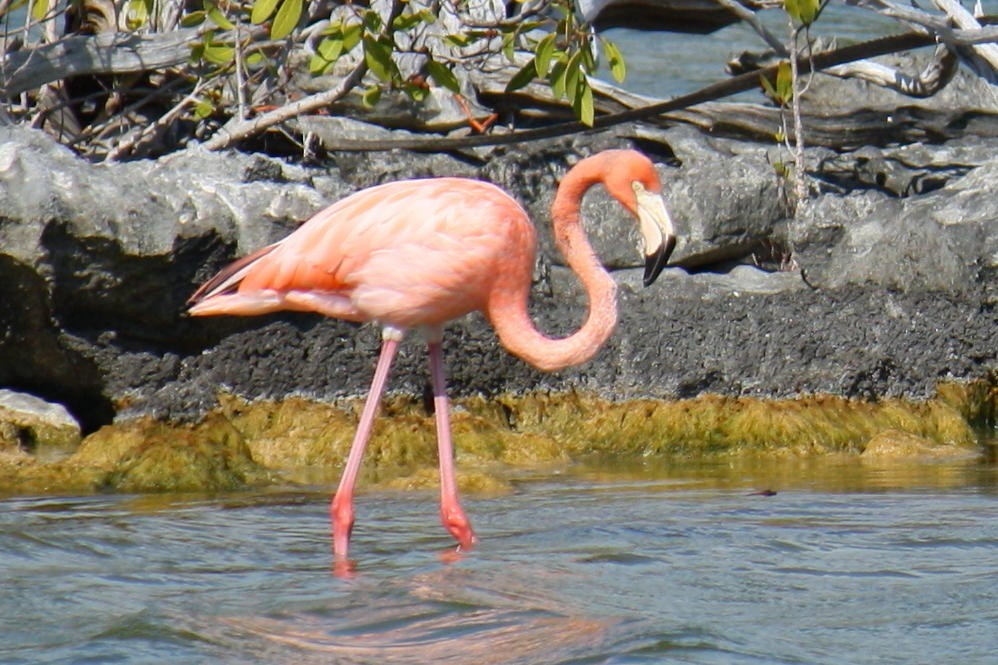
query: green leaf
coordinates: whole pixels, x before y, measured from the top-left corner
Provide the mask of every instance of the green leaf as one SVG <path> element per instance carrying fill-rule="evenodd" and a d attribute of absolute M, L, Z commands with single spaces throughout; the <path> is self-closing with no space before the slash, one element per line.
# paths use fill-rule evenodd
<path fill-rule="evenodd" d="M 409 13 L 403 13 L 393 21 L 392 26 L 395 30 L 402 31 L 406 31 L 425 21 L 422 13 L 417 13 L 413 14 Z"/>
<path fill-rule="evenodd" d="M 513 63 L 515 59 L 514 54 L 516 36 L 516 32 L 509 32 L 502 35 L 502 46 L 501 50 L 508 62 Z"/>
<path fill-rule="evenodd" d="M 444 41 L 449 45 L 456 48 L 464 48 L 480 38 L 467 33 L 463 34 L 449 34 L 444 37 Z"/>
<path fill-rule="evenodd" d="M 776 82 L 776 91 L 779 98 L 785 104 L 791 102 L 793 95 L 793 81 L 791 64 L 787 61 L 781 61 L 778 66 Z"/>
<path fill-rule="evenodd" d="M 534 60 L 537 76 L 541 78 L 546 77 L 549 69 L 551 60 L 554 50 L 556 35 L 551 33 L 539 41 L 535 50 L 535 55 Z"/>
<path fill-rule="evenodd" d="M 582 52 L 577 50 L 571 57 L 566 65 L 564 81 L 564 92 L 568 99 L 573 100 L 577 97 L 579 89 L 580 79 L 585 79 L 581 68 Z"/>
<path fill-rule="evenodd" d="M 363 24 L 359 23 L 356 23 L 342 27 L 343 43 L 343 52 L 348 53 L 360 42 L 363 35 Z"/>
<path fill-rule="evenodd" d="M 195 105 L 194 110 L 194 114 L 197 119 L 204 119 L 210 116 L 214 113 L 215 109 L 213 104 L 206 100 L 199 100 Z"/>
<path fill-rule="evenodd" d="M 265 60 L 264 55 L 258 51 L 254 51 L 256 52 L 249 53 L 244 59 L 245 64 L 248 66 L 257 66 L 263 64 Z"/>
<path fill-rule="evenodd" d="M 557 98 L 561 98 L 565 96 L 565 81 L 567 73 L 567 54 L 562 54 L 562 56 L 557 60 L 549 73 L 549 79 L 552 92 Z"/>
<path fill-rule="evenodd" d="M 378 86 L 372 86 L 365 91 L 362 96 L 362 102 L 366 108 L 373 108 L 381 98 L 381 88 Z"/>
<path fill-rule="evenodd" d="M 584 43 L 579 46 L 581 57 L 581 65 L 586 73 L 590 73 L 595 71 L 597 64 L 590 43 Z"/>
<path fill-rule="evenodd" d="M 817 17 L 821 8 L 821 4 L 820 0 L 784 0 L 784 8 L 787 14 L 798 23 L 807 26 L 811 25 Z"/>
<path fill-rule="evenodd" d="M 308 67 L 309 73 L 313 76 L 319 76 L 325 74 L 328 69 L 332 67 L 334 63 L 327 60 L 317 54 L 313 54 L 309 60 Z"/>
<path fill-rule="evenodd" d="M 626 77 L 626 65 L 622 54 L 614 42 L 604 38 L 602 41 L 603 47 L 607 55 L 609 68 L 614 79 L 617 83 L 622 83 Z"/>
<path fill-rule="evenodd" d="M 391 82 L 394 77 L 395 67 L 392 57 L 392 50 L 391 46 L 369 37 L 365 37 L 363 40 L 366 63 L 369 69 L 376 77 L 385 82 Z"/>
<path fill-rule="evenodd" d="M 409 82 L 407 82 L 403 87 L 404 92 L 412 99 L 417 102 L 423 102 L 426 98 L 428 94 L 428 91 L 425 85 L 419 85 Z"/>
<path fill-rule="evenodd" d="M 335 34 L 324 38 L 320 41 L 316 49 L 316 53 L 310 58 L 309 65 L 309 70 L 312 75 L 319 75 L 327 73 L 339 58 L 343 50 L 343 43 L 342 34 Z"/>
<path fill-rule="evenodd" d="M 234 60 L 235 50 L 232 46 L 220 43 L 208 43 L 205 44 L 202 56 L 204 60 L 217 65 L 228 65 Z"/>
<path fill-rule="evenodd" d="M 199 10 L 186 15 L 180 20 L 180 25 L 183 27 L 194 27 L 203 23 L 206 17 L 206 12 Z"/>
<path fill-rule="evenodd" d="M 126 11 L 126 27 L 130 30 L 136 30 L 147 23 L 151 9 L 151 0 L 129 0 Z"/>
<path fill-rule="evenodd" d="M 793 93 L 793 83 L 791 67 L 789 61 L 782 61 L 778 64 L 775 81 L 771 80 L 766 77 L 761 77 L 760 82 L 766 94 L 775 102 L 781 106 L 786 106 L 792 101 Z"/>
<path fill-rule="evenodd" d="M 261 24 L 270 18 L 273 14 L 279 0 L 255 0 L 251 9 L 250 19 L 253 24 Z"/>
<path fill-rule="evenodd" d="M 275 40 L 282 39 L 291 33 L 297 25 L 302 12 L 302 4 L 303 0 L 283 0 L 275 15 L 271 28 L 271 38 Z"/>
<path fill-rule="evenodd" d="M 777 98 L 777 93 L 773 84 L 767 77 L 763 76 L 759 78 L 761 85 L 766 95 L 775 101 Z"/>
<path fill-rule="evenodd" d="M 206 2 L 205 5 L 208 18 L 219 27 L 225 30 L 232 30 L 235 26 L 214 3 Z"/>
<path fill-rule="evenodd" d="M 49 0 L 32 0 L 31 5 L 31 17 L 37 21 L 41 21 L 45 17 L 49 10 Z"/>
<path fill-rule="evenodd" d="M 572 105 L 575 112 L 580 121 L 591 127 L 594 122 L 594 103 L 592 90 L 584 76 L 580 80 L 575 98 Z"/>
<path fill-rule="evenodd" d="M 448 67 L 434 60 L 428 60 L 427 65 L 428 73 L 436 84 L 449 90 L 460 95 L 460 85 L 458 79 Z"/>
<path fill-rule="evenodd" d="M 316 50 L 318 55 L 329 63 L 335 63 L 343 52 L 344 42 L 342 35 L 332 35 L 324 38 L 319 42 Z"/>
<path fill-rule="evenodd" d="M 380 31 L 382 26 L 382 20 L 379 14 L 372 10 L 367 10 L 364 14 L 362 20 L 364 25 L 370 33 L 376 33 Z"/>
<path fill-rule="evenodd" d="M 505 92 L 509 93 L 524 87 L 531 83 L 534 79 L 536 75 L 536 65 L 533 58 L 525 65 L 510 79 L 505 88 Z"/>

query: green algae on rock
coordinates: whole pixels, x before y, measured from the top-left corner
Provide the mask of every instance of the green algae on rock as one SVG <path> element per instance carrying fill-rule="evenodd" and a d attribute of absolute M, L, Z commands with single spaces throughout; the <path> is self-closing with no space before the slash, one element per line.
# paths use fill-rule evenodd
<path fill-rule="evenodd" d="M 894 399 L 870 402 L 823 395 L 781 401 L 708 395 L 684 401 L 644 400 L 613 402 L 578 393 L 457 399 L 451 422 L 457 447 L 458 478 L 462 491 L 492 494 L 508 491 L 512 479 L 534 469 L 555 469 L 571 464 L 655 464 L 748 456 L 804 458 L 823 455 L 845 454 L 875 460 L 972 456 L 980 453 L 981 440 L 973 428 L 993 426 L 998 392 L 995 382 L 942 385 L 935 399 L 919 402 Z M 221 396 L 218 408 L 194 426 L 172 424 L 147 418 L 107 426 L 87 437 L 75 455 L 48 463 L 24 453 L 0 455 L 0 493 L 116 491 L 222 491 L 272 483 L 333 484 L 337 480 L 353 436 L 357 403 L 323 404 L 301 398 L 250 402 L 231 396 Z M 428 488 L 436 485 L 436 439 L 433 417 L 415 397 L 392 397 L 385 401 L 362 467 L 365 485 L 390 489 Z"/>
<path fill-rule="evenodd" d="M 51 493 L 115 491 L 129 492 L 212 492 L 232 490 L 273 481 L 268 471 L 253 461 L 239 431 L 224 418 L 214 414 L 192 427 L 168 424 L 148 418 L 133 420 L 105 427 L 87 437 L 76 453 L 70 457 L 49 463 L 0 456 L 0 493 Z"/>

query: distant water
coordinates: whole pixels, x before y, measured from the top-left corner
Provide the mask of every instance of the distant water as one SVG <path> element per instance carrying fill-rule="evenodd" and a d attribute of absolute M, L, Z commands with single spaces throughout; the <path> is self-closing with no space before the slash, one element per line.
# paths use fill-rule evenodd
<path fill-rule="evenodd" d="M 762 52 L 768 47 L 750 26 L 731 25 L 710 35 L 693 35 L 673 33 L 651 33 L 621 29 L 608 30 L 606 35 L 622 49 L 628 68 L 628 74 L 624 87 L 634 92 L 662 98 L 688 93 L 728 77 L 723 68 L 727 61 L 744 51 Z M 812 28 L 812 35 L 838 39 L 839 45 L 904 32 L 903 25 L 868 10 L 837 4 L 830 4 Z M 779 9 L 760 12 L 760 17 L 773 34 L 780 38 L 787 38 L 786 16 Z M 998 0 L 983 0 L 984 14 L 998 14 Z M 742 99 L 752 99 L 751 94 L 761 98 L 761 93 L 745 93 Z M 931 3 L 924 3 L 924 11 L 933 12 Z M 611 81 L 609 72 L 600 75 Z M 970 10 L 974 3 L 963 2 Z"/>
<path fill-rule="evenodd" d="M 623 664 L 628 663 L 993 664 L 998 647 L 998 484 L 995 465 L 971 462 L 876 466 L 823 460 L 755 467 L 719 465 L 687 469 L 586 470 L 525 482 L 512 495 L 466 501 L 482 542 L 477 550 L 452 563 L 431 494 L 362 494 L 354 543 L 358 571 L 352 580 L 331 576 L 326 491 L 275 491 L 213 498 L 112 496 L 76 498 L 12 498 L 0 501 L 0 657 L 3 664 L 144 663 L 464 663 Z M 756 489 L 776 489 L 774 496 L 750 495 Z"/>

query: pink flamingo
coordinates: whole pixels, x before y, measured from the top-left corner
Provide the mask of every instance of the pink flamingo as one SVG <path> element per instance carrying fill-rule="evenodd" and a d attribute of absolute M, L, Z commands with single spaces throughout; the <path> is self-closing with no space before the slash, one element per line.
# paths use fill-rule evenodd
<path fill-rule="evenodd" d="M 496 186 L 472 179 L 445 178 L 399 181 L 362 190 L 319 212 L 286 238 L 232 263 L 200 287 L 190 298 L 191 315 L 256 315 L 282 310 L 309 311 L 352 321 L 375 321 L 383 326 L 383 344 L 371 387 L 337 491 L 331 503 L 334 557 L 345 563 L 354 519 L 354 487 L 395 352 L 407 329 L 423 329 L 427 338 L 438 436 L 442 523 L 463 549 L 471 549 L 476 537 L 458 500 L 441 343 L 444 323 L 478 309 L 487 316 L 506 350 L 546 372 L 579 364 L 591 359 L 611 334 L 617 319 L 615 282 L 600 264 L 580 224 L 580 202 L 585 192 L 598 182 L 638 219 L 646 259 L 644 283 L 649 286 L 663 269 L 675 243 L 672 224 L 661 196 L 661 184 L 651 161 L 633 150 L 609 150 L 580 161 L 562 180 L 552 207 L 555 242 L 586 288 L 590 305 L 586 321 L 577 332 L 563 339 L 552 339 L 537 330 L 528 316 L 527 305 L 535 260 L 536 232 L 522 206 Z"/>

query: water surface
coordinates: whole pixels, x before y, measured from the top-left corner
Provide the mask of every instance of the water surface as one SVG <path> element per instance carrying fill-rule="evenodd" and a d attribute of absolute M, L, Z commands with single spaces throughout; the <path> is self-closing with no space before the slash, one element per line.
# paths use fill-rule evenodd
<path fill-rule="evenodd" d="M 477 550 L 455 561 L 437 520 L 433 495 L 372 492 L 360 496 L 354 542 L 357 570 L 352 580 L 331 575 L 326 491 L 287 490 L 219 497 L 155 497 L 11 498 L 0 502 L 0 662 L 9 663 L 788 663 L 993 663 L 998 646 L 998 495 L 995 465 L 971 461 L 871 466 L 855 461 L 820 460 L 807 462 L 623 469 L 589 468 L 522 483 L 507 497 L 470 497 L 466 503 L 482 542 Z M 750 494 L 770 488 L 776 495 Z"/>
<path fill-rule="evenodd" d="M 626 29 L 608 30 L 605 35 L 619 46 L 627 63 L 628 75 L 623 87 L 634 92 L 664 98 L 688 93 L 710 84 L 725 80 L 728 76 L 724 71 L 725 63 L 745 51 L 762 52 L 769 48 L 749 25 L 735 24 L 706 35 L 671 33 L 652 33 Z M 834 3 L 828 5 L 811 29 L 811 35 L 843 45 L 904 32 L 904 24 L 865 9 Z M 780 9 L 758 12 L 759 18 L 775 37 L 784 41 L 789 39 L 786 15 Z M 982 0 L 983 13 L 993 15 L 998 13 L 998 0 Z M 746 92 L 735 98 L 744 101 L 762 101 L 762 92 Z M 922 10 L 931 14 L 940 15 L 928 2 Z M 916 52 L 925 58 L 931 54 L 931 49 L 921 49 Z M 608 81 L 613 80 L 605 69 L 600 75 Z M 970 8 L 974 3 L 964 2 L 964 6 Z"/>

